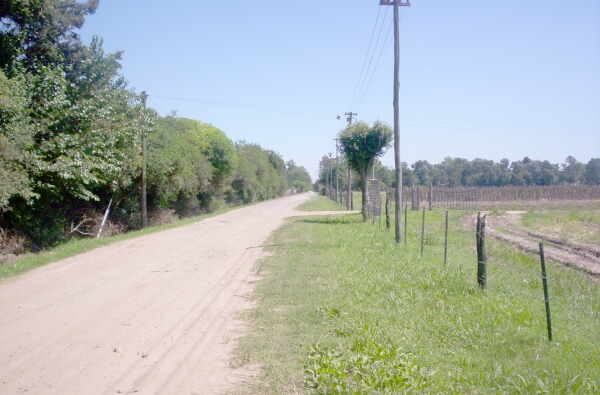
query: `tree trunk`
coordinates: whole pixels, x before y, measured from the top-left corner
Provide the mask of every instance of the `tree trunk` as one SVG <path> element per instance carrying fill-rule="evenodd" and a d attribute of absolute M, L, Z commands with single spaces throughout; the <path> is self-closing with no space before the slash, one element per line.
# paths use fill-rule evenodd
<path fill-rule="evenodd" d="M 368 199 L 368 184 L 367 180 L 368 176 L 368 169 L 363 171 L 361 175 L 362 189 L 362 208 L 363 220 L 366 222 L 368 219 L 367 207 Z"/>

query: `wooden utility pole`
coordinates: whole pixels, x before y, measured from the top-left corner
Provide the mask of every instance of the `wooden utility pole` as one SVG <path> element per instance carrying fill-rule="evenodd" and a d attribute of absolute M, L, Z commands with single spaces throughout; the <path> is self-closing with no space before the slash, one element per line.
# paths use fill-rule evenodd
<path fill-rule="evenodd" d="M 336 168 L 335 175 L 336 181 L 336 191 L 335 195 L 337 203 L 341 204 L 340 184 L 339 167 L 339 140 L 337 137 L 335 140 L 334 138 L 336 145 Z"/>
<path fill-rule="evenodd" d="M 333 199 L 333 170 L 332 159 L 333 155 L 334 154 L 330 153 L 328 155 L 329 162 L 328 160 L 329 166 L 329 197 L 332 201 Z"/>
<path fill-rule="evenodd" d="M 349 210 L 353 209 L 352 198 L 352 175 L 350 167 L 348 163 L 347 174 L 347 194 L 346 198 L 347 202 L 347 209 Z M 354 117 L 357 117 L 359 114 L 351 112 L 347 112 L 343 114 L 346 117 L 347 127 L 349 127 L 352 125 Z M 341 115 L 338 115 L 337 120 L 341 119 Z"/>
<path fill-rule="evenodd" d="M 142 171 L 142 194 L 141 198 L 142 224 L 143 228 L 148 226 L 147 205 L 147 145 L 146 126 L 144 121 L 144 128 L 142 131 L 142 154 L 143 158 Z M 145 110 L 146 110 L 147 100 L 148 95 L 144 90 L 141 94 L 142 102 L 144 113 L 143 117 L 146 117 Z"/>
<path fill-rule="evenodd" d="M 393 103 L 394 107 L 394 143 L 395 165 L 395 179 L 396 183 L 395 196 L 395 241 L 400 244 L 402 237 L 402 184 L 402 172 L 400 156 L 400 135 L 399 112 L 399 67 L 400 45 L 399 22 L 399 6 L 410 6 L 410 1 L 394 0 L 380 0 L 380 6 L 393 6 L 394 12 L 394 99 Z"/>

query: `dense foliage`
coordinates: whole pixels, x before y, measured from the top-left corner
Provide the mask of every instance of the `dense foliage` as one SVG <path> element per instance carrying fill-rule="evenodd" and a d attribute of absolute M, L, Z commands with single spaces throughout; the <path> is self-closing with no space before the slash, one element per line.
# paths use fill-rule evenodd
<path fill-rule="evenodd" d="M 86 16 L 95 12 L 99 0 L 80 2 L 73 0 L 8 0 L 0 2 L 0 229 L 26 236 L 33 249 L 51 245 L 75 234 L 94 234 L 103 210 L 112 198 L 113 204 L 111 220 L 119 231 L 139 227 L 142 160 L 142 135 L 148 138 L 148 206 L 152 217 L 194 214 L 214 209 L 223 204 L 246 203 L 280 196 L 287 192 L 307 190 L 310 184 L 308 172 L 291 162 L 287 164 L 278 154 L 252 144 L 234 143 L 219 128 L 193 120 L 172 116 L 162 117 L 142 104 L 142 96 L 130 88 L 119 73 L 121 53 L 105 54 L 101 38 L 94 37 L 89 44 L 83 43 L 75 31 L 83 25 Z"/>

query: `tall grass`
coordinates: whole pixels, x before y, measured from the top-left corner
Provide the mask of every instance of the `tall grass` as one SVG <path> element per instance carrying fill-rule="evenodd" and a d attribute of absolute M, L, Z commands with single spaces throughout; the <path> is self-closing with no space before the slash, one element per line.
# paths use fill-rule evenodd
<path fill-rule="evenodd" d="M 296 219 L 274 236 L 273 256 L 266 258 L 261 265 L 264 277 L 257 285 L 258 307 L 248 315 L 254 329 L 240 344 L 238 363 L 260 364 L 263 374 L 247 389 L 249 393 L 274 394 L 300 393 L 331 394 L 466 393 L 600 393 L 600 294 L 598 286 L 582 273 L 549 262 L 551 306 L 553 312 L 555 341 L 550 344 L 546 337 L 544 306 L 537 258 L 523 254 L 504 244 L 489 240 L 488 290 L 480 291 L 476 284 L 476 265 L 473 230 L 463 230 L 458 211 L 451 213 L 449 265 L 443 266 L 442 210 L 427 213 L 426 249 L 423 258 L 419 257 L 420 212 L 409 212 L 409 242 L 407 248 L 395 245 L 392 235 L 375 225 L 363 223 L 358 215 Z"/>

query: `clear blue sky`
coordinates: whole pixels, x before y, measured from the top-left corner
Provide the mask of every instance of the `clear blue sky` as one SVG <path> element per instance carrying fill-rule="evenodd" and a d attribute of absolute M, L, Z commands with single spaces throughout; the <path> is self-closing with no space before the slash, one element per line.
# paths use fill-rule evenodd
<path fill-rule="evenodd" d="M 314 177 L 320 156 L 335 149 L 333 139 L 344 124 L 335 115 L 352 109 L 364 121 L 382 120 L 392 124 L 392 70 L 391 7 L 378 7 L 378 0 L 319 1 L 231 0 L 227 1 L 185 0 L 102 0 L 97 14 L 89 18 L 81 33 L 86 41 L 94 34 L 103 37 L 108 51 L 124 50 L 123 73 L 133 88 L 149 92 L 149 105 L 165 115 L 174 110 L 180 115 L 210 123 L 224 130 L 232 139 L 259 143 L 308 168 Z M 596 0 L 514 0 L 492 1 L 470 0 L 413 0 L 412 7 L 401 8 L 401 159 L 410 163 L 422 158 L 436 163 L 447 156 L 515 160 L 526 156 L 560 162 L 570 153 L 583 162 L 600 155 L 600 3 Z M 378 49 L 371 64 L 371 84 L 357 84 L 377 16 L 380 11 L 379 22 L 386 21 L 378 48 L 385 44 L 384 36 L 390 36 L 380 58 Z M 392 167 L 391 150 L 383 161 Z"/>

